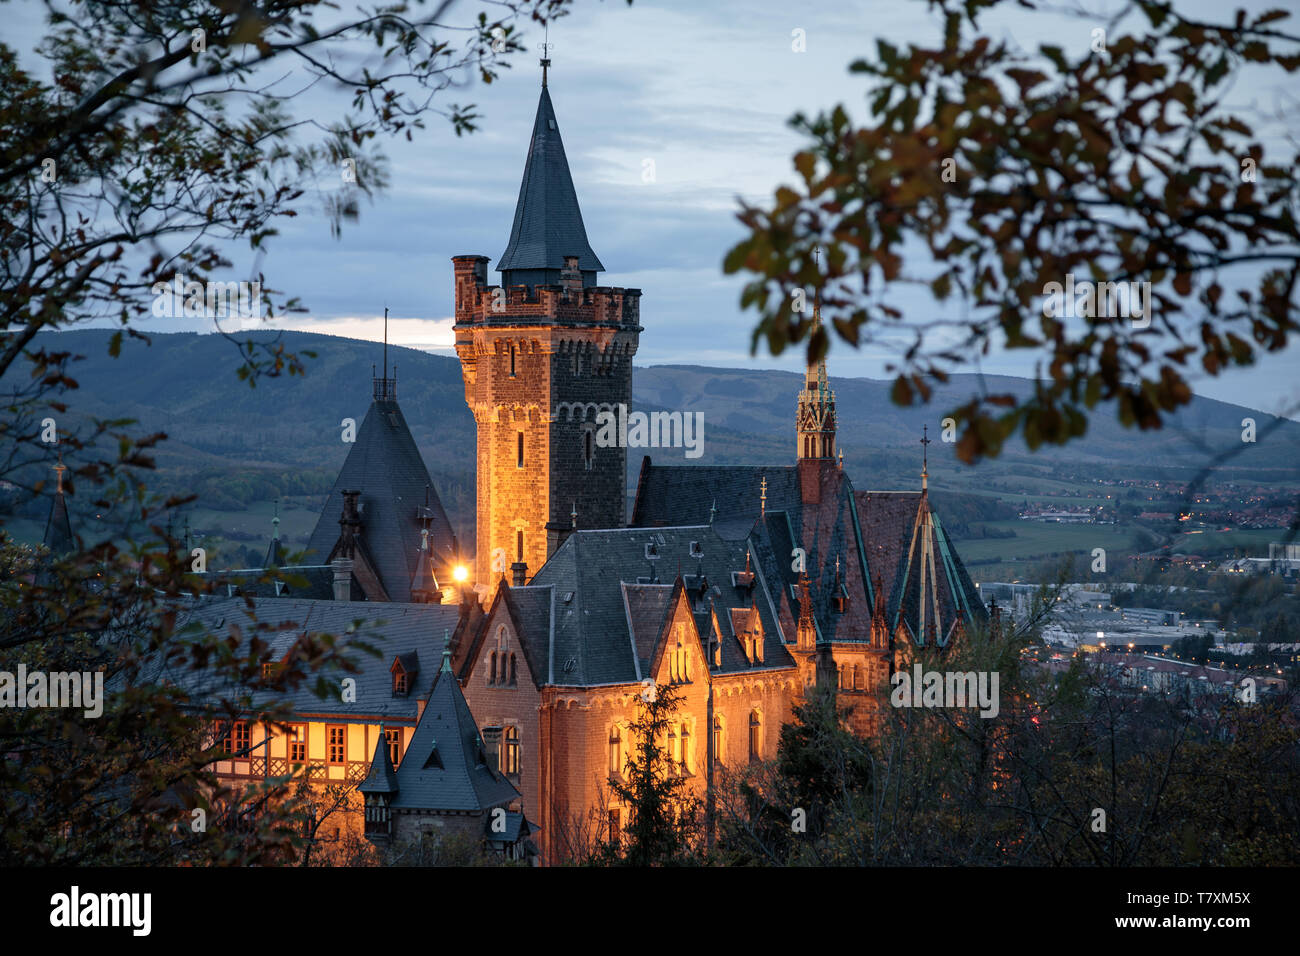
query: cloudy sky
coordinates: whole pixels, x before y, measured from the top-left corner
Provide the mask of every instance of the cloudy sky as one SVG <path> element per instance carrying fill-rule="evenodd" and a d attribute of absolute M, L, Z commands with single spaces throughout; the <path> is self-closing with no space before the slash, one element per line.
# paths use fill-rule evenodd
<path fill-rule="evenodd" d="M 743 233 L 735 217 L 739 199 L 760 201 L 793 175 L 790 158 L 801 142 L 788 126 L 789 116 L 842 104 L 859 118 L 865 116 L 863 80 L 847 73 L 851 60 L 874 51 L 876 38 L 930 43 L 938 34 L 938 21 L 922 0 L 844 2 L 809 7 L 768 0 L 673 2 L 669 0 L 576 0 L 571 14 L 552 26 L 550 89 L 592 246 L 606 267 L 601 283 L 642 288 L 643 333 L 637 362 L 798 368 L 798 355 L 750 357 L 749 334 L 755 319 L 737 308 L 742 279 L 722 276 L 721 259 Z M 484 254 L 496 262 L 507 242 L 540 86 L 540 26 L 525 24 L 524 42 L 530 47 L 496 83 L 453 91 L 445 101 L 477 104 L 482 129 L 460 138 L 436 117 L 413 140 L 384 143 L 391 165 L 391 186 L 335 239 L 322 215 L 307 215 L 283 224 L 261 266 L 271 286 L 298 294 L 312 311 L 285 323 L 290 327 L 379 340 L 385 304 L 391 311 L 390 341 L 451 354 L 452 255 Z M 1197 383 L 1200 393 L 1268 411 L 1300 404 L 1296 349 L 1249 371 Z M 1010 3 L 985 28 L 1028 49 L 1050 40 L 1074 52 L 1086 50 L 1095 20 L 1027 13 Z M 883 354 L 840 346 L 831 357 L 831 375 L 883 376 Z M 350 106 L 349 92 L 316 87 L 294 109 L 321 117 L 339 116 Z M 1267 84 L 1238 83 L 1231 97 L 1241 109 L 1277 107 L 1286 95 Z M 1021 355 L 994 355 L 982 371 L 1030 375 L 1033 369 Z M 1224 16 L 1222 3 L 1187 0 L 1179 9 L 1213 18 Z M 928 296 L 901 293 L 896 301 L 923 314 L 935 308 Z M 246 248 L 231 250 L 236 272 L 246 276 L 254 260 Z M 40 32 L 34 8 L 14 28 Z M 792 50 L 795 30 L 804 31 L 806 52 Z M 1088 1 L 1093 9 L 1115 10 L 1115 0 Z M 1263 10 L 1280 4 L 1269 0 L 1246 7 Z M 181 320 L 159 328 L 190 328 Z M 477 8 L 461 4 L 458 17 Z M 653 182 L 642 174 L 653 163 Z"/>

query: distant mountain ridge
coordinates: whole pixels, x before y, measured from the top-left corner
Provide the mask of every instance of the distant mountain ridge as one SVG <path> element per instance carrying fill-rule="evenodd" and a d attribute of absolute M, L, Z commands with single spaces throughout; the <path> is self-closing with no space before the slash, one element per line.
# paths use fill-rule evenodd
<path fill-rule="evenodd" d="M 81 387 L 68 397 L 72 414 L 138 418 L 144 431 L 164 430 L 170 438 L 158 451 L 160 473 L 288 469 L 333 476 L 347 451 L 339 435 L 343 418 L 362 419 L 371 401 L 371 367 L 382 360 L 380 344 L 317 333 L 259 331 L 236 336 L 237 340 L 282 338 L 291 351 L 316 351 L 305 376 L 260 380 L 254 389 L 235 377 L 236 347 L 218 335 L 190 333 L 152 334 L 150 344 L 127 338 L 117 359 L 108 356 L 109 330 L 78 330 L 39 336 L 35 345 L 85 356 L 70 371 Z M 1217 452 L 1240 451 L 1229 466 L 1255 481 L 1300 481 L 1300 423 L 1284 421 L 1265 440 L 1241 450 L 1241 419 L 1254 417 L 1261 435 L 1275 417 L 1208 398 L 1196 398 L 1166 430 L 1145 433 L 1119 426 L 1111 406 L 1098 408 L 1084 440 L 1030 454 L 1017 439 L 991 467 L 1025 464 L 1047 468 L 1078 467 L 1122 477 L 1153 468 L 1173 478 L 1188 478 Z M 664 464 L 787 463 L 795 454 L 794 411 L 802 376 L 790 372 L 685 366 L 636 367 L 633 385 L 635 407 L 705 413 L 704 456 L 688 461 L 680 449 L 628 449 L 630 487 L 634 486 L 643 453 Z M 840 445 L 860 487 L 912 487 L 919 469 L 919 440 L 924 423 L 935 440 L 945 411 L 965 400 L 980 383 L 988 390 L 1027 394 L 1033 382 L 1005 376 L 954 375 L 927 406 L 900 408 L 889 402 L 889 382 L 833 375 L 830 383 L 836 394 Z M 474 423 L 465 401 L 459 363 L 453 358 L 390 345 L 389 364 L 396 367 L 398 400 L 435 481 L 473 486 Z M 937 440 L 930 450 L 932 482 L 968 473 Z"/>

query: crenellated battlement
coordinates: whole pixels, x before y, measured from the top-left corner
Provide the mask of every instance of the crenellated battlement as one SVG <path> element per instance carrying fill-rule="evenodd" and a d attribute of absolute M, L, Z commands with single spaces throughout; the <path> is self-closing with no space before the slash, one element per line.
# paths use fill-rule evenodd
<path fill-rule="evenodd" d="M 641 289 L 595 286 L 584 287 L 577 282 L 547 286 L 492 286 L 487 283 L 487 258 L 480 256 L 453 256 L 455 276 L 455 317 L 457 325 L 500 326 L 545 324 L 559 326 L 608 326 L 639 331 Z"/>

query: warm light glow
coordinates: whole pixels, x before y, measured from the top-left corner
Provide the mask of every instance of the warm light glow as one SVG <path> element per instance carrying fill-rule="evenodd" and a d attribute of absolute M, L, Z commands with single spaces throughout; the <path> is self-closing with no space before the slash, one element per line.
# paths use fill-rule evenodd
<path fill-rule="evenodd" d="M 453 571 L 453 577 L 456 582 L 464 582 L 468 576 L 468 570 L 466 566 L 462 565 L 457 565 Z"/>

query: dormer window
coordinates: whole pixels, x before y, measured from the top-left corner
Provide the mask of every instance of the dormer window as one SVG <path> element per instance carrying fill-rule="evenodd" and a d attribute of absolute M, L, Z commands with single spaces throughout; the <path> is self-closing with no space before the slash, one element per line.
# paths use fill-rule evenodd
<path fill-rule="evenodd" d="M 408 696 L 415 682 L 419 669 L 418 658 L 415 651 L 397 655 L 391 668 L 392 682 L 392 693 L 394 697 L 403 697 Z"/>

